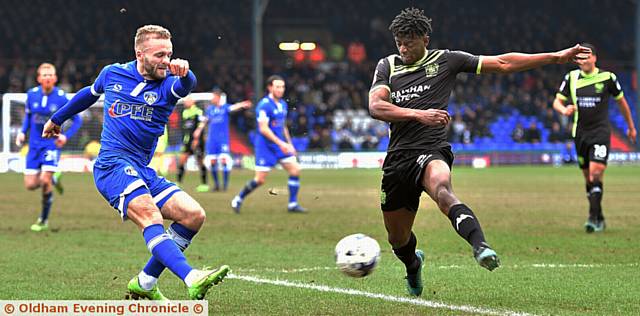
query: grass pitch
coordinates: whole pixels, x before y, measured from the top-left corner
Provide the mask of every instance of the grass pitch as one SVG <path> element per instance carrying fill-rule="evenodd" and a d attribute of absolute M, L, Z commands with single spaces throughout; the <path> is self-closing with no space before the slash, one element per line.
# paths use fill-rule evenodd
<path fill-rule="evenodd" d="M 425 291 L 420 299 L 413 300 L 405 294 L 403 266 L 393 255 L 387 243 L 379 205 L 380 170 L 305 170 L 301 178 L 301 202 L 311 213 L 304 215 L 287 213 L 286 177 L 284 171 L 274 171 L 267 184 L 248 197 L 239 216 L 234 214 L 228 205 L 233 196 L 253 174 L 248 171 L 233 171 L 229 193 L 195 193 L 197 174 L 187 174 L 184 188 L 200 202 L 207 212 L 207 222 L 186 253 L 193 266 L 229 264 L 235 276 L 208 293 L 210 314 L 299 315 L 324 315 L 513 314 L 594 315 L 637 314 L 640 307 L 640 167 L 612 166 L 606 171 L 603 206 L 609 228 L 602 234 L 586 234 L 582 226 L 586 219 L 588 207 L 581 172 L 576 167 L 493 167 L 482 170 L 455 168 L 453 178 L 455 193 L 478 214 L 488 240 L 500 255 L 503 266 L 492 273 L 482 269 L 473 260 L 470 247 L 453 230 L 448 220 L 424 194 L 414 228 L 419 247 L 426 251 Z M 98 193 L 89 174 L 65 174 L 66 194 L 55 198 L 48 233 L 34 233 L 28 230 L 40 211 L 40 193 L 26 191 L 22 185 L 22 174 L 0 174 L 0 268 L 0 299 L 122 299 L 129 279 L 141 269 L 149 255 L 140 232 L 130 223 L 123 223 Z M 357 232 L 368 234 L 379 241 L 383 250 L 381 263 L 372 275 L 362 279 L 347 278 L 334 268 L 333 248 L 340 237 Z M 172 299 L 187 299 L 186 287 L 168 271 L 159 279 L 163 293 Z"/>

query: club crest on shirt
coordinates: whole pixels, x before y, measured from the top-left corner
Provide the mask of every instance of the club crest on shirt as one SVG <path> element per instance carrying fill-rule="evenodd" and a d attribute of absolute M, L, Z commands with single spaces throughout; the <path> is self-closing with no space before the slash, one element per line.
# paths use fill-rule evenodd
<path fill-rule="evenodd" d="M 156 92 L 152 91 L 146 91 L 143 96 L 145 101 L 148 105 L 151 105 L 155 103 L 158 98 L 158 94 Z"/>
<path fill-rule="evenodd" d="M 604 86 L 605 85 L 601 82 L 595 84 L 595 89 L 596 93 L 602 93 Z"/>
<path fill-rule="evenodd" d="M 435 63 L 433 63 L 425 65 L 425 69 L 426 77 L 433 77 L 437 75 L 439 68 L 439 64 Z"/>

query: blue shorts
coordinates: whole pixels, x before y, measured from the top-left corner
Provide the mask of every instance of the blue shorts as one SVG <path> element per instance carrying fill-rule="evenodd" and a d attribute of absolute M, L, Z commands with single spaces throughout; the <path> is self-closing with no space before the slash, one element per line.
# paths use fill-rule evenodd
<path fill-rule="evenodd" d="M 123 220 L 126 220 L 128 204 L 132 199 L 143 194 L 150 194 L 156 206 L 160 209 L 172 195 L 181 190 L 178 186 L 162 177 L 158 176 L 154 170 L 141 164 L 132 158 L 120 156 L 112 153 L 104 154 L 101 153 L 94 165 L 93 169 L 94 181 L 98 190 L 111 206 L 116 209 Z"/>
<path fill-rule="evenodd" d="M 207 155 L 212 155 L 229 154 L 230 152 L 230 147 L 228 142 L 210 141 L 207 144 Z"/>
<path fill-rule="evenodd" d="M 280 147 L 273 148 L 273 146 L 255 146 L 255 156 L 256 164 L 255 171 L 269 171 L 278 163 L 284 163 L 295 162 L 297 158 L 293 155 L 284 153 L 278 148 Z"/>
<path fill-rule="evenodd" d="M 31 174 L 36 174 L 41 171 L 58 172 L 58 164 L 60 156 L 60 151 L 57 147 L 53 146 L 44 146 L 42 147 L 34 146 L 29 148 L 26 158 L 26 164 L 24 174 L 30 175 Z"/>

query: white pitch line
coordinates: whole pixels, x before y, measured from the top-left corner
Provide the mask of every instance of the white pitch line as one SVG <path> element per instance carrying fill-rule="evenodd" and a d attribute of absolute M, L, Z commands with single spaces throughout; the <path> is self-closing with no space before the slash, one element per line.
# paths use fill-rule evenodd
<path fill-rule="evenodd" d="M 538 264 L 532 264 L 520 265 L 516 264 L 512 265 L 502 265 L 501 268 L 546 268 L 550 269 L 561 268 L 597 268 L 620 267 L 635 267 L 640 266 L 640 263 L 614 264 L 563 264 L 543 263 Z M 447 266 L 438 266 L 435 268 L 442 269 L 462 269 L 476 267 L 472 265 L 449 265 Z"/>
<path fill-rule="evenodd" d="M 267 279 L 251 276 L 246 276 L 230 274 L 226 277 L 229 279 L 236 279 L 256 283 L 315 290 L 323 292 L 330 292 L 356 296 L 361 296 L 369 298 L 379 299 L 392 302 L 404 303 L 432 308 L 490 315 L 500 315 L 529 316 L 530 314 L 506 310 L 500 310 L 464 305 L 454 305 L 415 298 L 410 298 L 394 296 L 384 294 L 367 292 L 353 289 L 331 287 L 323 285 L 313 285 L 294 282 L 283 280 L 275 280 Z"/>
<path fill-rule="evenodd" d="M 334 267 L 311 267 L 310 268 L 306 268 L 284 269 L 267 268 L 261 269 L 235 269 L 236 271 L 249 272 L 266 272 L 287 273 L 291 273 L 308 272 L 315 271 L 330 270 L 334 270 L 338 268 Z"/>

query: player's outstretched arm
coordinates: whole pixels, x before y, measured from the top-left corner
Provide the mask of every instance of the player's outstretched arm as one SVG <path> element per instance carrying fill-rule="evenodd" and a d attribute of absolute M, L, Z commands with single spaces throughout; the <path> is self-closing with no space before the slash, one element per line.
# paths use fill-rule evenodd
<path fill-rule="evenodd" d="M 229 107 L 229 111 L 232 112 L 238 111 L 238 110 L 251 108 L 253 104 L 252 103 L 250 100 L 246 100 L 234 104 Z"/>
<path fill-rule="evenodd" d="M 624 117 L 628 127 L 627 134 L 628 139 L 633 143 L 637 142 L 636 141 L 637 134 L 634 122 L 633 121 L 630 109 L 625 97 L 623 97 L 617 100 L 616 100 L 620 110 L 622 113 Z"/>
<path fill-rule="evenodd" d="M 369 111 L 371 116 L 376 119 L 392 123 L 395 122 L 408 121 L 415 120 L 425 125 L 434 126 L 439 126 L 448 124 L 450 117 L 447 111 L 435 109 L 422 110 L 399 107 L 390 102 L 390 94 L 388 88 L 385 86 L 378 86 L 373 88 L 369 94 Z"/>
<path fill-rule="evenodd" d="M 523 71 L 554 63 L 561 64 L 571 62 L 576 62 L 579 60 L 586 59 L 591 50 L 578 44 L 573 47 L 555 52 L 539 53 L 535 54 L 517 53 L 513 52 L 494 56 L 481 56 L 481 72 L 486 73 L 510 73 Z"/>
<path fill-rule="evenodd" d="M 61 108 L 53 114 L 49 121 L 44 126 L 42 137 L 47 138 L 56 137 L 60 135 L 62 123 L 73 116 L 87 109 L 99 99 L 99 96 L 94 95 L 91 91 L 91 85 L 82 89 L 70 100 Z"/>

